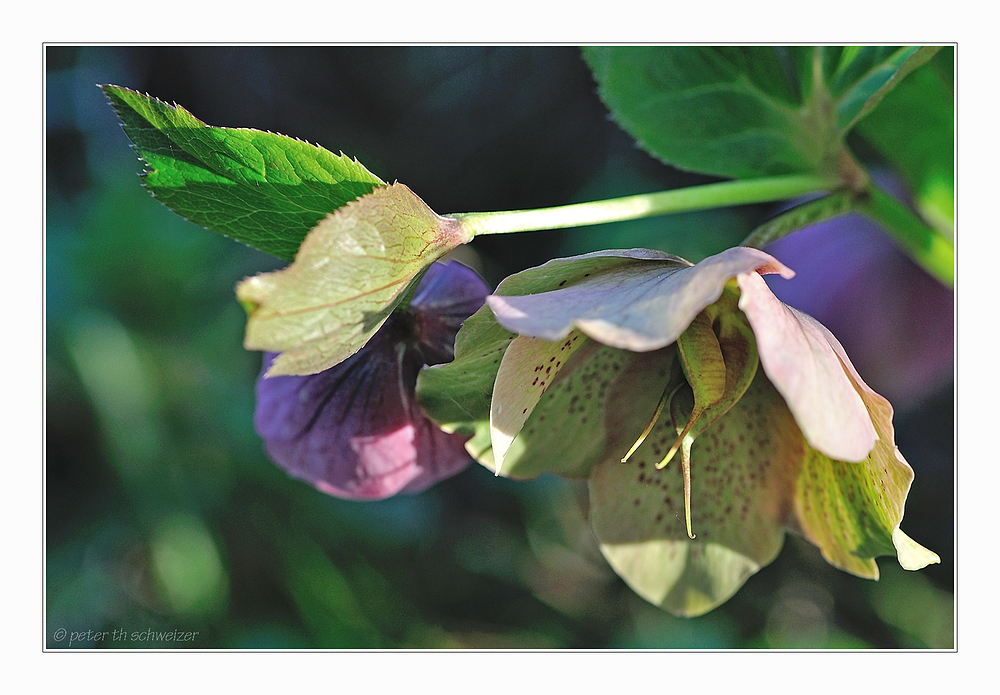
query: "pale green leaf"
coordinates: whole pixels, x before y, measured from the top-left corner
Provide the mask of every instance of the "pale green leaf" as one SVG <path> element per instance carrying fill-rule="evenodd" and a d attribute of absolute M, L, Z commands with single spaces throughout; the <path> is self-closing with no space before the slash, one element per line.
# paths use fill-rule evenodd
<path fill-rule="evenodd" d="M 237 286 L 237 295 L 249 312 L 244 346 L 248 349 L 280 352 L 268 375 L 313 374 L 332 367 L 358 351 L 378 329 L 427 265 L 472 238 L 454 220 L 437 215 L 407 187 L 399 183 L 376 190 L 325 218 L 309 234 L 299 250 L 294 263 L 285 269 L 248 278 Z"/>

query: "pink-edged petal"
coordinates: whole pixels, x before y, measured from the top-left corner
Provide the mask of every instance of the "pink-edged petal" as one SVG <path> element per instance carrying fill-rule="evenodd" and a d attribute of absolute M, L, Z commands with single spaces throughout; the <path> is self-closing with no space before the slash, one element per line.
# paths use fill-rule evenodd
<path fill-rule="evenodd" d="M 641 259 L 594 275 L 563 289 L 522 296 L 491 296 L 486 299 L 501 325 L 520 334 L 553 341 L 565 338 L 574 327 L 590 337 L 608 346 L 639 352 L 655 350 L 675 342 L 699 312 L 720 298 L 727 281 L 742 273 L 756 271 L 762 273 L 777 272 L 788 278 L 794 273 L 766 253 L 745 247 L 730 248 L 691 267 L 677 260 L 645 260 Z"/>
<path fill-rule="evenodd" d="M 785 305 L 776 298 L 757 273 L 743 273 L 737 279 L 741 292 L 739 308 L 746 314 L 755 335 L 761 364 L 768 377 L 782 395 L 808 442 L 812 447 L 833 459 L 848 462 L 860 462 L 869 455 L 878 437 L 869 412 L 854 387 L 846 369 L 850 363 L 839 344 L 823 326 L 809 316 Z"/>
<path fill-rule="evenodd" d="M 897 412 L 910 410 L 954 379 L 954 292 L 937 281 L 900 250 L 876 224 L 859 215 L 846 215 L 791 234 L 768 246 L 768 252 L 800 271 L 792 282 L 769 283 L 778 299 L 811 315 L 833 332 L 875 389 L 892 402 Z"/>
<path fill-rule="evenodd" d="M 381 338 L 385 327 L 366 347 L 340 364 L 316 375 L 271 377 L 258 380 L 255 424 L 271 458 L 291 475 L 304 480 L 330 495 L 350 499 L 381 499 L 402 492 L 416 492 L 463 469 L 471 461 L 463 446 L 467 437 L 444 433 L 422 413 L 411 394 L 420 362 L 413 352 L 400 355 L 391 339 Z M 275 355 L 266 354 L 263 370 L 268 368 Z"/>
<path fill-rule="evenodd" d="M 795 502 L 796 529 L 820 548 L 825 559 L 832 564 L 860 576 L 878 578 L 878 569 L 873 557 L 894 552 L 903 569 L 915 570 L 940 561 L 939 556 L 907 536 L 901 529 L 906 498 L 915 474 L 894 443 L 893 406 L 861 379 L 837 339 L 817 322 L 818 330 L 823 333 L 842 363 L 867 409 L 879 438 L 866 460 L 858 464 L 846 464 L 828 459 L 811 451 L 804 460 Z"/>

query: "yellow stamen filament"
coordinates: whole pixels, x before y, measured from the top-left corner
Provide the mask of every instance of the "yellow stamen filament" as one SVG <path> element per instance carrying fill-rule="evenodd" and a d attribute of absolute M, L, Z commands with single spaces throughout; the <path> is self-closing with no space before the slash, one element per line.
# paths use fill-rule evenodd
<path fill-rule="evenodd" d="M 681 383 L 668 393 L 671 384 L 668 382 L 664 389 L 653 415 L 651 419 L 642 433 L 629 450 L 625 456 L 621 458 L 621 463 L 626 463 L 631 456 L 639 447 L 648 436 L 654 427 L 660 416 L 665 406 L 672 398 L 674 393 L 680 388 Z"/>
<path fill-rule="evenodd" d="M 694 540 L 696 537 L 692 530 L 691 513 L 691 478 L 690 455 L 691 449 L 694 439 L 689 437 L 685 437 L 681 450 L 681 457 L 684 482 L 685 510 L 686 529 L 689 539 Z"/>
<path fill-rule="evenodd" d="M 699 417 L 703 411 L 694 411 L 684 428 L 680 433 L 677 439 L 671 448 L 660 462 L 656 464 L 656 469 L 662 469 L 669 463 L 677 452 L 681 447 L 682 443 L 688 435 Z"/>
<path fill-rule="evenodd" d="M 690 453 L 695 438 L 689 436 L 694 425 L 701 415 L 705 412 L 705 408 L 694 408 L 686 424 L 671 448 L 659 463 L 655 466 L 658 470 L 666 467 L 679 450 L 681 454 L 681 461 L 684 484 L 684 498 L 686 531 L 688 538 L 693 540 L 697 537 L 692 531 L 691 510 L 691 468 Z M 683 380 L 671 390 L 669 381 L 665 387 L 651 419 L 643 431 L 620 462 L 626 463 L 652 431 L 659 419 L 665 406 L 672 401 L 679 389 L 687 383 Z"/>
<path fill-rule="evenodd" d="M 660 462 L 656 466 L 657 470 L 666 467 L 679 449 L 681 453 L 681 461 L 684 483 L 685 517 L 687 535 L 692 540 L 697 538 L 692 529 L 691 514 L 691 475 L 690 454 L 694 439 L 689 434 L 698 417 L 705 411 L 701 410 L 692 412 L 691 416 L 675 443 Z"/>

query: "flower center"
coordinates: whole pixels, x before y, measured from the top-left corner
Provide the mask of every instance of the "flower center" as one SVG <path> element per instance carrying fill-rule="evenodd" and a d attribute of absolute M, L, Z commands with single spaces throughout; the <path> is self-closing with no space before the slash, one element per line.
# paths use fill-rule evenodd
<path fill-rule="evenodd" d="M 621 460 L 624 464 L 654 429 L 665 408 L 669 407 L 669 420 L 677 436 L 673 445 L 655 466 L 662 470 L 680 452 L 683 477 L 686 533 L 689 538 L 695 539 L 691 518 L 691 450 L 696 437 L 718 420 L 741 398 L 755 375 L 758 363 L 755 339 L 745 316 L 737 307 L 738 292 L 725 292 L 720 300 L 699 313 L 677 341 L 680 367 L 672 371 L 651 419 L 636 441 Z"/>
<path fill-rule="evenodd" d="M 697 538 L 692 529 L 691 514 L 691 479 L 690 458 L 691 448 L 695 438 L 691 432 L 701 413 L 691 406 L 691 390 L 679 369 L 667 383 L 651 419 L 640 436 L 621 460 L 625 464 L 652 431 L 668 404 L 670 420 L 678 434 L 676 441 L 666 454 L 655 466 L 658 470 L 665 468 L 678 452 L 681 451 L 681 461 L 684 483 L 685 519 L 687 536 L 692 540 Z M 683 426 L 679 424 L 685 421 L 684 411 L 689 413 Z"/>

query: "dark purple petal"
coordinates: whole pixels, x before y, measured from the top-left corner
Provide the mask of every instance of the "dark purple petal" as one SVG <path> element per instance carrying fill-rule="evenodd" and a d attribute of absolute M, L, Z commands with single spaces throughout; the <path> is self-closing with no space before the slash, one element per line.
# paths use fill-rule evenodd
<path fill-rule="evenodd" d="M 430 351 L 450 357 L 455 334 L 464 319 L 481 306 L 488 289 L 473 271 L 454 263 L 433 266 L 415 293 L 409 312 L 392 315 L 366 346 L 345 361 L 324 372 L 306 376 L 262 377 L 276 355 L 267 353 L 257 385 L 256 427 L 272 459 L 290 474 L 331 495 L 351 499 L 380 499 L 402 492 L 415 493 L 462 470 L 472 461 L 464 447 L 467 436 L 445 433 L 423 414 L 414 396 L 417 375 L 426 360 L 423 342 L 414 343 L 415 333 L 434 339 Z"/>
<path fill-rule="evenodd" d="M 454 339 L 464 320 L 477 311 L 483 304 L 490 289 L 474 271 L 458 262 L 452 261 L 446 264 L 437 262 L 429 268 L 410 301 L 409 311 L 414 318 L 414 334 L 426 363 L 432 365 L 451 361 L 454 356 Z"/>

